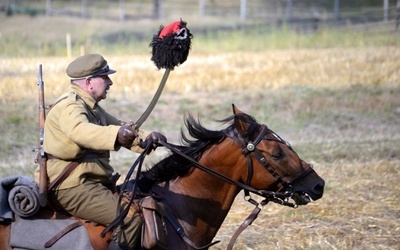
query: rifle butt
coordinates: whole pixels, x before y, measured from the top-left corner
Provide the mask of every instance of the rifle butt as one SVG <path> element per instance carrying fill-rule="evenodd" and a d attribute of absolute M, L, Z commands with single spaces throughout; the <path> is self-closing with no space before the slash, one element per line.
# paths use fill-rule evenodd
<path fill-rule="evenodd" d="M 40 164 L 39 187 L 39 204 L 43 207 L 45 207 L 47 204 L 47 173 L 46 160 L 45 162 L 42 158 Z"/>

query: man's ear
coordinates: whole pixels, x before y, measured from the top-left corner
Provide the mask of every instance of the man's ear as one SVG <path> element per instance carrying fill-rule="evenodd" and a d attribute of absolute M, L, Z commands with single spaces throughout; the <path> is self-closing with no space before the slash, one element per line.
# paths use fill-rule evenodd
<path fill-rule="evenodd" d="M 84 83 L 83 83 L 87 89 L 92 89 L 92 79 L 93 78 L 89 77 L 84 79 Z"/>

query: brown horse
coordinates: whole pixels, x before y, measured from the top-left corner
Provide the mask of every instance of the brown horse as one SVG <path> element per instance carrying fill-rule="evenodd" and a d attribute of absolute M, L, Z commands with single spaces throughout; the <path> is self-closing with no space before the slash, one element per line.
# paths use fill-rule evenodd
<path fill-rule="evenodd" d="M 143 172 L 138 186 L 143 190 L 149 191 L 165 205 L 171 217 L 176 218 L 176 223 L 181 230 L 178 234 L 173 223 L 167 223 L 167 229 L 169 241 L 168 249 L 191 249 L 204 247 L 211 243 L 227 215 L 237 194 L 244 189 L 247 196 L 251 193 L 264 197 L 266 202 L 271 201 L 291 206 L 306 205 L 311 199 L 316 200 L 322 197 L 324 188 L 324 180 L 313 170 L 312 165 L 305 162 L 300 158 L 290 145 L 265 125 L 259 123 L 251 116 L 242 112 L 233 105 L 234 115 L 220 121 L 226 123 L 231 122 L 231 125 L 220 131 L 209 130 L 191 116 L 186 117 L 185 123 L 191 138 L 182 133 L 183 146 L 167 146 L 172 150 L 172 154 L 146 172 Z M 8 228 L 0 226 L 0 231 Z M 1 237 L 8 236 L 2 232 Z"/>
<path fill-rule="evenodd" d="M 189 146 L 180 148 L 181 152 L 194 158 L 201 164 L 217 172 L 216 176 L 198 168 L 193 168 L 193 164 L 180 155 L 175 153 L 147 172 L 144 176 L 159 183 L 151 187 L 151 191 L 164 202 L 168 208 L 179 221 L 187 236 L 196 246 L 200 247 L 209 244 L 215 236 L 227 215 L 237 194 L 241 191 L 243 186 L 234 184 L 231 180 L 248 185 L 250 189 L 260 190 L 259 194 L 263 194 L 263 191 L 277 191 L 290 193 L 299 205 L 306 205 L 309 201 L 308 195 L 315 201 L 323 196 L 324 182 L 313 169 L 311 165 L 301 160 L 289 144 L 264 125 L 257 123 L 254 118 L 240 111 L 233 105 L 234 115 L 221 122 L 233 121 L 232 125 L 221 131 L 212 131 L 205 128 L 190 116 L 186 120 L 186 126 L 191 136 L 196 139 L 192 140 L 183 135 L 183 139 Z M 192 249 L 175 233 L 171 224 L 167 224 L 170 245 L 168 249 Z"/>

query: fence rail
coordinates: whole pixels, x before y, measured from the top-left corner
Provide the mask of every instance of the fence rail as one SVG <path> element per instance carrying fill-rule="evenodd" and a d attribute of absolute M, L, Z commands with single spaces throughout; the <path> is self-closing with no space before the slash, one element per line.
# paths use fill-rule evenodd
<path fill-rule="evenodd" d="M 374 7 L 363 5 L 358 6 L 339 9 L 339 0 L 305 0 L 301 1 L 285 0 L 217 0 L 141 0 L 45 0 L 4 0 L 0 5 L 0 11 L 4 11 L 7 15 L 20 14 L 58 16 L 69 16 L 77 18 L 114 20 L 122 22 L 131 20 L 160 19 L 174 19 L 181 18 L 198 20 L 199 26 L 203 23 L 219 23 L 225 27 L 230 24 L 234 26 L 262 23 L 278 26 L 283 24 L 301 30 L 315 30 L 325 26 L 339 26 L 353 24 L 367 24 L 373 22 L 394 22 L 397 30 L 400 22 L 400 0 L 397 0 L 396 7 L 391 0 L 392 5 L 385 4 L 379 7 Z"/>

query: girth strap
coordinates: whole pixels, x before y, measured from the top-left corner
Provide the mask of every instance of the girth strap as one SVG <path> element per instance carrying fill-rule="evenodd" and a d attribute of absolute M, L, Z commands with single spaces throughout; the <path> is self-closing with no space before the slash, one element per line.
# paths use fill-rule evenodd
<path fill-rule="evenodd" d="M 167 210 L 166 217 L 168 221 L 175 230 L 179 236 L 183 239 L 186 244 L 193 248 L 197 250 L 207 249 L 213 245 L 218 243 L 221 241 L 216 241 L 200 247 L 197 247 L 186 235 L 183 228 L 179 223 L 175 217 L 171 216 L 171 215 Z"/>

